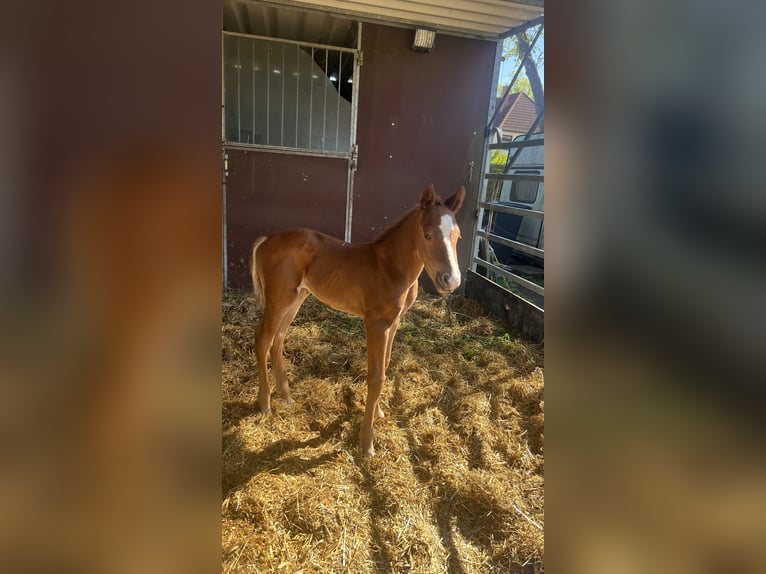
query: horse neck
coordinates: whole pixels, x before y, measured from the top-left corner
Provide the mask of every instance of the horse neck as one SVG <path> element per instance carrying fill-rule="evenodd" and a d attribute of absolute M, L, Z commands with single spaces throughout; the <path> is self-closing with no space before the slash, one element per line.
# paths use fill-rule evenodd
<path fill-rule="evenodd" d="M 411 283 L 415 281 L 422 271 L 424 264 L 417 250 L 416 239 L 419 228 L 418 222 L 419 210 L 414 210 L 409 214 L 405 216 L 382 234 L 374 244 L 378 258 L 384 260 L 387 268 L 392 268 L 400 275 L 404 276 Z"/>

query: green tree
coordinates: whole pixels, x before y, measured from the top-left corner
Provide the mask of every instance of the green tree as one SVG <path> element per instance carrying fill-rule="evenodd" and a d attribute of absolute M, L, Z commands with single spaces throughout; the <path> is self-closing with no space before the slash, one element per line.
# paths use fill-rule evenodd
<path fill-rule="evenodd" d="M 512 92 L 522 92 L 534 101 L 534 95 L 529 81 L 526 75 L 520 75 L 517 79 L 514 85 Z M 507 84 L 499 84 L 497 90 L 497 97 L 501 97 L 507 88 Z"/>
<path fill-rule="evenodd" d="M 541 72 L 544 68 L 544 32 L 540 31 L 540 36 L 530 52 L 530 48 L 537 31 L 536 27 L 519 33 L 506 39 L 504 43 L 503 59 L 510 62 L 514 74 L 520 64 L 523 69 L 512 87 L 512 92 L 523 92 L 534 101 L 537 113 L 541 114 L 544 108 L 544 89 Z M 508 84 L 498 86 L 498 96 L 501 96 Z"/>

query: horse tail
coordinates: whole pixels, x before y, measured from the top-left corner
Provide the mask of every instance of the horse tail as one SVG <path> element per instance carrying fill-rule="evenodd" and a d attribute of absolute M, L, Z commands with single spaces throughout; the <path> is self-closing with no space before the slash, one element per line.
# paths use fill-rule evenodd
<path fill-rule="evenodd" d="M 258 248 L 267 238 L 263 236 L 256 239 L 253 245 L 251 258 L 250 259 L 249 268 L 253 284 L 253 290 L 256 303 L 259 308 L 263 307 L 265 300 L 263 285 L 263 274 L 257 263 L 256 256 L 256 252 Z"/>

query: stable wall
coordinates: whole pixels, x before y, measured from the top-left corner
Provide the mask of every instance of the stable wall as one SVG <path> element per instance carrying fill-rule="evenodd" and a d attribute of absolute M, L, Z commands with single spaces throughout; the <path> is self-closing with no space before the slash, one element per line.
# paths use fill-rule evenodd
<path fill-rule="evenodd" d="M 414 30 L 365 23 L 362 34 L 364 63 L 362 67 L 357 125 L 359 160 L 355 179 L 352 234 L 352 241 L 369 241 L 384 227 L 397 219 L 405 209 L 415 205 L 421 191 L 431 182 L 443 198 L 450 196 L 463 184 L 468 195 L 458 218 L 463 236 L 458 248 L 459 265 L 464 272 L 470 265 L 471 244 L 480 179 L 484 133 L 491 96 L 496 42 L 437 34 L 434 51 L 427 53 L 414 52 L 411 48 Z"/>

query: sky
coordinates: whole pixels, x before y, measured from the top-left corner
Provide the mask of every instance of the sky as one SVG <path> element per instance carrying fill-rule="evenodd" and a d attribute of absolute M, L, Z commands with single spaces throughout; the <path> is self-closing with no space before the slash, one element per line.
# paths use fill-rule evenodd
<path fill-rule="evenodd" d="M 515 72 L 518 65 L 518 60 L 512 59 L 508 59 L 501 62 L 499 78 L 499 85 L 507 85 L 510 81 Z M 544 35 L 540 38 L 539 38 L 534 50 L 535 54 L 540 53 L 544 53 Z M 544 63 L 542 64 L 538 64 L 541 81 L 544 87 L 545 82 L 544 73 Z M 504 52 L 508 47 L 513 39 L 507 38 L 504 43 Z M 525 76 L 523 70 L 521 76 Z"/>

